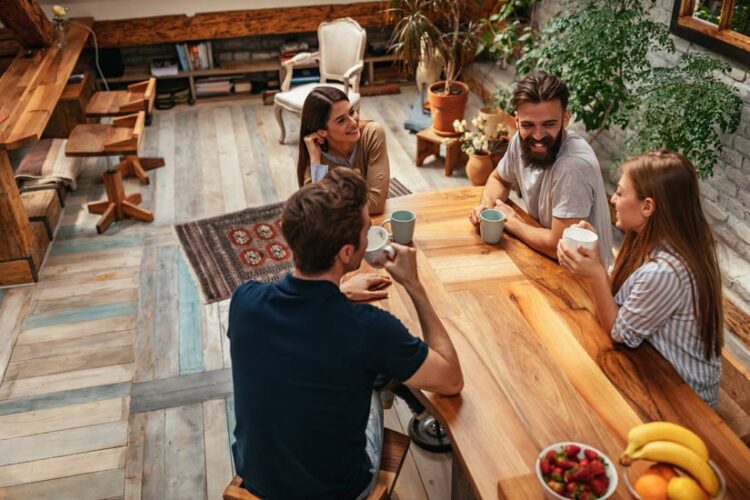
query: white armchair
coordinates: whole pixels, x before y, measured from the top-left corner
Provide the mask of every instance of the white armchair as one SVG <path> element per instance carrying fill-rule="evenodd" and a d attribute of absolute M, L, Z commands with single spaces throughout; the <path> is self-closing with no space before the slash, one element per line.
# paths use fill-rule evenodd
<path fill-rule="evenodd" d="M 339 88 L 347 94 L 352 105 L 358 109 L 360 100 L 359 87 L 360 76 L 364 66 L 364 53 L 366 41 L 366 31 L 355 21 L 349 17 L 321 23 L 318 28 L 319 51 L 312 53 L 300 53 L 282 64 L 281 73 L 281 89 L 274 97 L 275 114 L 280 127 L 280 144 L 285 142 L 285 128 L 282 115 L 284 110 L 301 116 L 303 104 L 310 92 L 317 86 L 325 85 Z M 318 64 L 320 71 L 320 82 L 306 84 L 291 88 L 292 73 L 295 67 L 312 65 Z"/>

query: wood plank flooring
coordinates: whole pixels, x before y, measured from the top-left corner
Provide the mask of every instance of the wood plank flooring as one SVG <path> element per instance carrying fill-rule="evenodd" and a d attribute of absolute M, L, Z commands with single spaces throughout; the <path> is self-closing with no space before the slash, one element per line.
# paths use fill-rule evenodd
<path fill-rule="evenodd" d="M 151 171 L 149 187 L 126 180 L 126 191 L 142 193 L 144 206 L 155 211 L 154 224 L 118 222 L 104 235 L 95 234 L 96 217 L 87 213 L 85 203 L 103 198 L 104 190 L 98 176 L 105 166 L 104 159 L 85 159 L 78 190 L 70 195 L 39 285 L 0 290 L 0 498 L 103 499 L 218 499 L 233 473 L 230 451 L 234 416 L 228 343 L 225 336 L 228 302 L 204 305 L 172 229 L 172 224 L 284 200 L 297 189 L 295 170 L 299 120 L 285 114 L 290 144 L 280 145 L 273 109 L 254 97 L 240 100 L 207 102 L 155 112 L 153 123 L 145 132 L 142 155 L 165 157 L 166 167 Z M 444 177 L 442 159 L 415 168 L 416 139 L 402 125 L 416 96 L 415 87 L 403 87 L 402 94 L 362 98 L 361 118 L 379 121 L 386 131 L 392 174 L 414 192 L 469 184 L 463 171 Z M 396 499 L 445 499 L 450 497 L 450 456 L 427 453 L 413 445 L 396 486 Z M 398 401 L 386 414 L 386 425 L 405 434 L 411 414 L 405 404 Z M 472 96 L 467 117 L 473 117 L 480 102 Z"/>

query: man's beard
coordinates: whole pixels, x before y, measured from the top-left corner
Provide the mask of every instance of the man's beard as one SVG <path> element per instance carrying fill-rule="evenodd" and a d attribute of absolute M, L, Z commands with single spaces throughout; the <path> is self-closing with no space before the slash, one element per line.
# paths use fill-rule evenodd
<path fill-rule="evenodd" d="M 520 137 L 521 147 L 522 159 L 533 168 L 546 169 L 553 165 L 561 146 L 564 129 L 561 127 L 560 131 L 554 139 L 550 136 L 546 135 L 540 140 L 535 140 L 532 133 L 525 138 Z M 532 150 L 532 143 L 543 143 L 547 151 L 543 153 L 536 152 Z"/>

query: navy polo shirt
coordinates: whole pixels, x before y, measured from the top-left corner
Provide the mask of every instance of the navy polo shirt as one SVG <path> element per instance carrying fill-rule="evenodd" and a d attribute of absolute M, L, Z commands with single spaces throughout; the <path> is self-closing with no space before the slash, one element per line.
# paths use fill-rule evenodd
<path fill-rule="evenodd" d="M 371 478 L 371 465 L 365 450 L 365 433 L 374 378 L 379 374 L 401 381 L 410 378 L 425 360 L 429 348 L 422 340 L 411 335 L 402 323 L 391 314 L 371 305 L 352 303 L 330 281 L 302 280 L 289 275 L 274 283 L 247 282 L 234 292 L 230 306 L 228 331 L 232 364 L 236 421 L 237 459 L 236 468 L 247 489 L 263 498 L 278 499 L 316 498 L 354 498 L 365 489 Z"/>

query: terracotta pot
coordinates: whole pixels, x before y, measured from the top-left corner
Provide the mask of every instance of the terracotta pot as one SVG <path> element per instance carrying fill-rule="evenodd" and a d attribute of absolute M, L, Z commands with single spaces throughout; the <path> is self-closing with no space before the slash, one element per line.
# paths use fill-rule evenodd
<path fill-rule="evenodd" d="M 485 130 L 487 133 L 488 138 L 494 138 L 498 124 L 505 123 L 504 118 L 504 111 L 498 108 L 484 107 L 478 111 L 478 116 L 484 118 L 486 122 L 485 126 Z"/>
<path fill-rule="evenodd" d="M 485 152 L 481 154 L 471 154 L 466 164 L 466 174 L 472 185 L 477 186 L 484 185 L 494 168 L 491 156 Z"/>
<path fill-rule="evenodd" d="M 468 86 L 461 82 L 454 82 L 452 87 L 461 89 L 460 94 L 443 95 L 440 91 L 444 86 L 446 82 L 442 81 L 430 85 L 428 89 L 428 98 L 430 105 L 432 120 L 432 128 L 437 135 L 444 136 L 456 136 L 461 135 L 453 129 L 453 122 L 456 120 L 463 120 L 464 114 L 468 99 Z"/>

